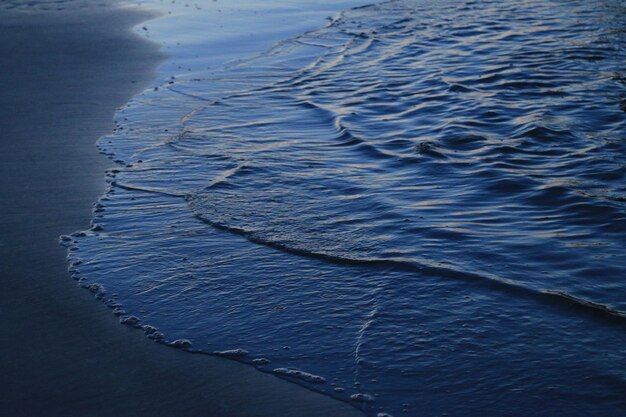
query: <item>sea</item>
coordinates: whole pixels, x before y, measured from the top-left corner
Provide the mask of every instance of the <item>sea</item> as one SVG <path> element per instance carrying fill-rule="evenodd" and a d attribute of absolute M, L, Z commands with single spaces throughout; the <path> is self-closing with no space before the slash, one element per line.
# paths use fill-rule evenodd
<path fill-rule="evenodd" d="M 160 44 L 167 57 L 151 85 L 115 114 L 116 129 L 96 145 L 115 162 L 106 175 L 107 191 L 95 204 L 91 229 L 62 235 L 72 276 L 111 308 L 123 324 L 135 327 L 153 340 L 198 354 L 221 355 L 350 403 L 370 416 L 626 416 L 626 1 L 620 0 L 397 0 L 369 4 L 365 1 L 251 0 L 150 0 L 124 6 L 158 10 L 161 16 L 135 27 L 135 33 Z"/>

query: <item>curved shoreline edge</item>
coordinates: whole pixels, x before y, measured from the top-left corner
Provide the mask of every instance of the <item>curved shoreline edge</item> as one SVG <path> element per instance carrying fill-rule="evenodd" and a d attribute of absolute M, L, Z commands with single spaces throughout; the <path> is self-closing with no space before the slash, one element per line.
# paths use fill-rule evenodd
<path fill-rule="evenodd" d="M 361 415 L 354 407 L 235 362 L 221 358 L 189 354 L 176 349 L 165 349 L 127 326 L 122 326 L 102 303 L 94 303 L 90 293 L 78 287 L 69 277 L 64 260 L 65 250 L 56 242 L 59 235 L 88 226 L 93 203 L 104 190 L 103 171 L 111 163 L 98 153 L 93 141 L 111 130 L 113 112 L 149 83 L 162 56 L 155 45 L 141 39 L 131 28 L 152 16 L 135 10 L 92 6 L 74 10 L 19 12 L 1 11 L 0 29 L 6 34 L 0 42 L 0 53 L 10 58 L 1 70 L 6 88 L 0 100 L 2 111 L 0 118 L 2 149 L 0 172 L 6 183 L 0 192 L 0 252 L 3 289 L 0 296 L 0 358 L 0 369 L 4 381 L 0 407 L 0 415 L 93 416 L 123 415 L 186 416 L 342 416 Z"/>

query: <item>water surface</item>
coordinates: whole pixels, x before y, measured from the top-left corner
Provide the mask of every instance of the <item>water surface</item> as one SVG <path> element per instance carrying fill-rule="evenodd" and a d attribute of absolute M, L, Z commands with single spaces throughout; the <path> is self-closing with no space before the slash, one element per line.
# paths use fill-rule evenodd
<path fill-rule="evenodd" d="M 263 52 L 234 60 L 227 48 L 211 58 L 198 43 L 170 47 L 179 63 L 163 67 L 159 85 L 137 97 L 118 114 L 116 134 L 101 139 L 98 146 L 120 164 L 106 176 L 110 189 L 95 206 L 94 228 L 67 241 L 74 276 L 114 307 L 123 320 L 136 316 L 154 338 L 168 342 L 187 338 L 196 351 L 223 353 L 363 407 L 369 414 L 418 415 L 622 416 L 626 410 L 626 330 L 625 113 L 626 6 L 620 1 L 397 1 L 350 9 L 327 22 L 326 26 L 284 39 Z"/>

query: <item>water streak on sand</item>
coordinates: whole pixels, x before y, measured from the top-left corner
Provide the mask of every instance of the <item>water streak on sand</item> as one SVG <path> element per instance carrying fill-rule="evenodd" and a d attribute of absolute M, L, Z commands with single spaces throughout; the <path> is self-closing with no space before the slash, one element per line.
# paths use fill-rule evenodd
<path fill-rule="evenodd" d="M 618 348 L 624 344 L 626 240 L 624 141 L 626 130 L 624 66 L 626 9 L 620 2 L 454 1 L 395 1 L 353 9 L 328 22 L 326 26 L 280 42 L 264 53 L 170 80 L 138 97 L 119 113 L 117 132 L 100 140 L 99 147 L 121 165 L 107 175 L 110 189 L 97 205 L 93 230 L 65 239 L 76 278 L 106 301 L 105 289 L 118 294 L 107 301 L 114 308 L 124 307 L 126 324 L 149 323 L 160 341 L 188 340 L 184 347 L 234 358 L 294 378 L 316 390 L 359 404 L 369 413 L 447 413 L 508 415 L 522 409 L 529 415 L 623 415 L 626 357 Z"/>

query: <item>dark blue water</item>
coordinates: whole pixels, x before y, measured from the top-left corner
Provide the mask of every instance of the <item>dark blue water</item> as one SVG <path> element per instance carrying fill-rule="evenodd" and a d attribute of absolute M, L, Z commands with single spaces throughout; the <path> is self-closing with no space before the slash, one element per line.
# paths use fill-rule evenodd
<path fill-rule="evenodd" d="M 284 41 L 261 55 L 171 81 L 136 98 L 118 117 L 119 130 L 99 143 L 120 165 L 107 176 L 111 188 L 96 206 L 94 228 L 68 241 L 75 278 L 110 303 L 121 317 L 137 316 L 156 340 L 189 339 L 194 350 L 225 353 L 303 384 L 354 403 L 371 415 L 548 416 L 626 416 L 626 3 L 619 1 L 415 1 L 401 0 L 349 10 L 322 28 Z"/>

